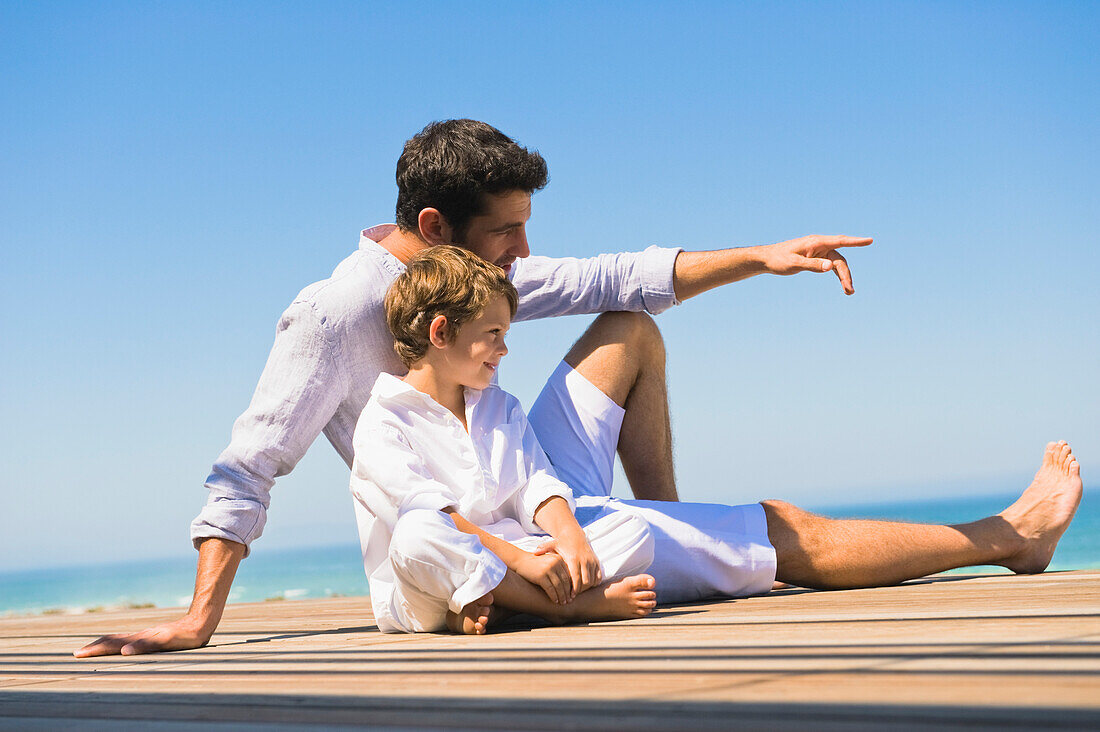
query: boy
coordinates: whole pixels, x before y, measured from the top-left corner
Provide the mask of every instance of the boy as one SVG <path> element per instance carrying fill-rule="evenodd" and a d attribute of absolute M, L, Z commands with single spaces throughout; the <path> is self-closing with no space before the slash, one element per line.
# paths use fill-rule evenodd
<path fill-rule="evenodd" d="M 653 577 L 641 573 L 653 560 L 653 543 L 647 522 L 626 511 L 601 515 L 582 529 L 576 518 L 572 490 L 556 478 L 517 400 L 491 383 L 501 358 L 507 353 L 504 338 L 517 306 L 517 292 L 502 270 L 463 249 L 445 245 L 430 248 L 415 258 L 386 294 L 385 309 L 397 352 L 410 371 L 403 379 L 381 373 L 356 426 L 351 484 L 375 617 L 382 632 L 429 632 L 445 629 L 483 635 L 498 608 L 536 615 L 557 623 L 631 618 L 645 616 L 657 605 Z"/>

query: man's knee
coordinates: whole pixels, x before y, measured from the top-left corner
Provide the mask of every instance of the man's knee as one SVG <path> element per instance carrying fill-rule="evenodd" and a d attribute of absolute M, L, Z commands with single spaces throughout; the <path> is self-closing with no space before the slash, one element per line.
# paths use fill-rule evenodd
<path fill-rule="evenodd" d="M 664 348 L 663 338 L 655 319 L 646 312 L 608 312 L 600 315 L 592 325 L 597 329 L 605 329 L 614 336 L 616 340 L 637 349 L 651 349 L 663 352 Z"/>
<path fill-rule="evenodd" d="M 644 361 L 663 360 L 665 353 L 663 339 L 655 320 L 648 313 L 628 312 L 607 312 L 599 315 L 584 333 L 566 356 L 567 363 L 575 368 L 598 352 L 617 361 L 625 358 L 629 361 L 640 359 Z"/>

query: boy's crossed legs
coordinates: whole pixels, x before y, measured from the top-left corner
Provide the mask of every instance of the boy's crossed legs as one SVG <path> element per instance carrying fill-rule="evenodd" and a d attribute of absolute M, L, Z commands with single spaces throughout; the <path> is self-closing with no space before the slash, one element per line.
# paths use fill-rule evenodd
<path fill-rule="evenodd" d="M 381 631 L 432 632 L 448 628 L 462 633 L 484 633 L 489 624 L 500 615 L 496 609 L 535 615 L 555 623 L 624 619 L 647 615 L 656 605 L 652 576 L 641 574 L 653 560 L 653 541 L 648 526 L 638 516 L 622 512 L 580 512 L 579 520 L 607 581 L 580 594 L 569 604 L 556 604 L 545 591 L 506 567 L 476 536 L 460 531 L 445 512 L 420 509 L 404 513 L 396 523 L 388 550 L 394 579 L 387 607 L 396 627 L 380 619 Z M 542 536 L 520 536 L 511 542 L 525 551 L 533 551 L 550 537 Z"/>
<path fill-rule="evenodd" d="M 828 589 L 889 585 L 957 567 L 996 563 L 1019 573 L 1043 572 L 1077 508 L 1082 490 L 1078 464 L 1066 442 L 1048 444 L 1034 481 L 1016 502 L 999 514 L 970 523 L 947 526 L 823 518 L 778 500 L 738 507 L 653 501 L 612 501 L 613 505 L 640 512 L 655 532 L 655 561 L 652 567 L 661 601 L 688 601 L 712 595 L 744 595 L 767 590 L 762 581 L 770 550 L 774 547 L 774 579 L 801 586 Z M 665 351 L 659 331 L 650 316 L 638 313 L 604 313 L 577 341 L 530 411 L 531 422 L 560 476 L 578 494 L 609 495 L 616 448 L 636 496 L 676 499 L 665 376 Z"/>

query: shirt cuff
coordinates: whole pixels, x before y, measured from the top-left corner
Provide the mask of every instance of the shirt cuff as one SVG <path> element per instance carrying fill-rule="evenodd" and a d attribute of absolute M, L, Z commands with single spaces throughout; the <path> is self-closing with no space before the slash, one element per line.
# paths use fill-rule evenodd
<path fill-rule="evenodd" d="M 400 505 L 398 512 L 399 517 L 412 510 L 442 511 L 447 508 L 457 508 L 458 502 L 452 498 L 442 493 L 428 492 L 415 492 L 406 496 Z"/>
<path fill-rule="evenodd" d="M 576 506 L 572 490 L 564 483 L 544 473 L 540 473 L 532 478 L 521 494 L 518 509 L 519 524 L 530 534 L 542 534 L 546 532 L 534 522 L 535 511 L 547 500 L 555 496 L 560 496 L 568 503 L 570 512 L 575 514 Z"/>
<path fill-rule="evenodd" d="M 190 531 L 191 540 L 196 549 L 206 538 L 219 538 L 245 545 L 245 558 L 250 554 L 250 544 L 261 535 L 266 521 L 266 510 L 259 502 L 240 499 L 218 499 L 207 504 L 191 524 Z"/>
<path fill-rule="evenodd" d="M 642 270 L 642 294 L 645 310 L 651 314 L 658 314 L 675 305 L 679 305 L 680 301 L 675 297 L 674 282 L 675 260 L 683 248 L 664 248 L 653 245 L 643 251 Z"/>

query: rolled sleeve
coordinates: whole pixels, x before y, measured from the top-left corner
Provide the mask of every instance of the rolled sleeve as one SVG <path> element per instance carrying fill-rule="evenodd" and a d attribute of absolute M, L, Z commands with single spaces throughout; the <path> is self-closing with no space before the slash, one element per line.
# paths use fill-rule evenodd
<path fill-rule="evenodd" d="M 531 477 L 524 489 L 519 493 L 516 512 L 521 526 L 529 533 L 533 534 L 544 533 L 534 520 L 535 511 L 547 500 L 553 497 L 562 497 L 568 503 L 570 512 L 575 513 L 576 507 L 575 500 L 569 487 L 555 477 L 544 471 L 540 471 Z"/>
<path fill-rule="evenodd" d="M 399 516 L 413 510 L 422 509 L 436 511 L 443 511 L 449 508 L 457 508 L 457 501 L 443 492 L 432 490 L 423 490 L 421 485 L 421 490 L 417 490 L 410 494 L 403 500 L 399 509 Z"/>
<path fill-rule="evenodd" d="M 234 423 L 230 444 L 218 458 L 205 484 L 209 492 L 206 504 L 191 525 L 190 537 L 196 547 L 206 538 L 217 537 L 245 544 L 247 556 L 251 544 L 263 532 L 272 487 L 276 478 L 290 472 L 336 412 L 347 390 L 346 380 L 332 361 L 333 336 L 310 303 L 299 301 L 292 305 L 280 319 L 274 344 L 248 409 Z"/>
<path fill-rule="evenodd" d="M 213 475 L 207 484 L 210 491 L 207 502 L 191 524 L 190 531 L 191 540 L 196 549 L 206 538 L 220 538 L 245 545 L 247 557 L 252 542 L 261 535 L 266 521 L 268 505 L 258 497 L 263 492 L 247 493 L 237 491 L 213 481 Z"/>
<path fill-rule="evenodd" d="M 673 287 L 675 261 L 681 249 L 652 246 L 641 252 L 603 254 L 589 258 L 553 258 L 533 256 L 517 261 L 512 270 L 512 280 L 521 297 L 515 320 L 616 311 L 647 311 L 655 315 L 678 303 Z"/>
<path fill-rule="evenodd" d="M 650 246 L 643 253 L 642 276 L 642 296 L 646 311 L 652 314 L 658 314 L 680 303 L 675 294 L 674 283 L 675 262 L 682 249 Z"/>

